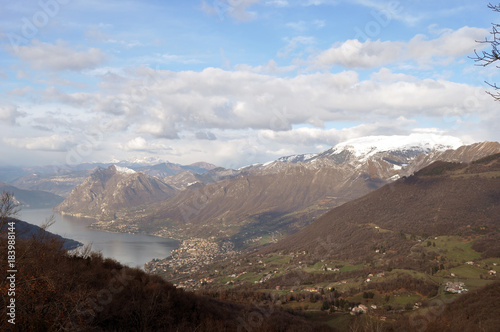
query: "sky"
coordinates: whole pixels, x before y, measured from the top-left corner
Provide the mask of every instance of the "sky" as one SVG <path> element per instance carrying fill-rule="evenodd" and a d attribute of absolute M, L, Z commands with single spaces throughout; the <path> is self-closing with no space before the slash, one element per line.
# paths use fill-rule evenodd
<path fill-rule="evenodd" d="M 488 44 L 476 42 L 490 37 L 491 23 L 500 23 L 500 14 L 487 9 L 488 1 L 468 0 L 443 1 L 319 0 L 195 0 L 191 1 L 129 0 L 32 0 L 12 1 L 0 0 L 0 166 L 71 165 L 87 162 L 143 161 L 188 164 L 203 161 L 230 168 L 274 160 L 282 156 L 320 152 L 346 140 L 372 135 L 409 135 L 413 133 L 429 133 L 455 136 L 467 144 L 480 141 L 500 141 L 500 106 L 488 93 L 488 83 L 500 82 L 496 65 L 478 66 L 471 57 L 477 51 L 488 50 Z"/>

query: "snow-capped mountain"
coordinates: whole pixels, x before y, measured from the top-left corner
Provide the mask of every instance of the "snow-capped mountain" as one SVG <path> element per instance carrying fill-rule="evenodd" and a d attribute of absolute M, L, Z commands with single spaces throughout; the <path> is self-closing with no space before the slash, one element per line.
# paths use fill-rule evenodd
<path fill-rule="evenodd" d="M 120 166 L 114 165 L 115 168 L 117 173 L 125 174 L 127 175 L 136 173 L 136 171 L 126 167 L 122 167 Z"/>
<path fill-rule="evenodd" d="M 439 135 L 430 133 L 417 133 L 407 136 L 372 136 L 353 139 L 338 144 L 330 149 L 320 153 L 295 155 L 280 158 L 273 162 L 253 165 L 243 169 L 247 172 L 255 174 L 277 174 L 291 167 L 300 166 L 313 171 L 334 168 L 343 172 L 347 178 L 356 178 L 360 176 L 367 176 L 371 179 L 378 179 L 382 181 L 391 181 L 408 174 L 408 168 L 418 156 L 425 155 L 432 153 L 436 154 L 448 150 L 454 150 L 463 145 L 462 141 L 456 137 Z M 420 166 L 416 165 L 411 170 L 419 169 Z"/>
<path fill-rule="evenodd" d="M 131 169 L 119 166 L 113 165 L 106 169 L 98 168 L 81 184 L 73 189 L 69 197 L 56 207 L 54 210 L 65 213 L 103 219 L 113 219 L 118 211 L 124 209 L 128 209 L 132 207 L 162 201 L 174 195 L 176 190 L 159 179 L 155 177 L 150 176 L 143 172 L 137 172 Z"/>
<path fill-rule="evenodd" d="M 322 154 L 335 154 L 345 150 L 349 151 L 357 158 L 361 161 L 364 161 L 378 153 L 389 152 L 395 153 L 400 152 L 404 154 L 415 154 L 428 153 L 433 150 L 442 151 L 452 149 L 456 149 L 464 144 L 462 141 L 456 137 L 433 134 L 414 133 L 407 136 L 396 135 L 390 136 L 371 136 L 353 139 L 339 144 Z"/>
<path fill-rule="evenodd" d="M 370 136 L 352 139 L 338 144 L 330 149 L 320 153 L 314 154 L 304 154 L 288 156 L 277 159 L 278 162 L 295 163 L 301 162 L 306 163 L 318 158 L 322 158 L 330 156 L 345 155 L 347 151 L 356 159 L 360 162 L 363 162 L 377 154 L 389 152 L 395 154 L 407 155 L 409 157 L 414 157 L 423 153 L 426 154 L 432 151 L 443 151 L 451 149 L 456 149 L 465 144 L 457 137 L 425 133 L 414 133 L 407 136 L 398 135 L 386 136 Z"/>
<path fill-rule="evenodd" d="M 200 162 L 188 165 L 183 165 L 166 162 L 152 165 L 135 163 L 126 161 L 117 161 L 111 164 L 105 163 L 81 164 L 70 167 L 58 167 L 54 166 L 23 168 L 16 169 L 18 175 L 13 177 L 9 183 L 21 189 L 47 191 L 65 197 L 69 196 L 73 188 L 82 183 L 93 172 L 98 168 L 107 168 L 114 165 L 118 173 L 129 174 L 134 174 L 134 172 L 142 172 L 161 179 L 187 171 L 193 172 L 197 174 L 202 174 L 214 170 L 217 166 L 203 162 Z M 0 182 L 4 173 L 0 168 Z"/>
<path fill-rule="evenodd" d="M 293 155 L 279 158 L 279 159 L 276 160 L 280 162 L 292 163 L 305 162 L 310 160 L 318 155 L 319 154 L 302 154 L 298 155 Z M 265 166 L 271 163 L 271 162 L 267 163 L 263 165 Z"/>
<path fill-rule="evenodd" d="M 284 157 L 270 163 L 253 165 L 236 170 L 215 169 L 200 175 L 185 173 L 170 179 L 146 178 L 146 174 L 141 172 L 126 174 L 114 166 L 96 173 L 66 201 L 60 204 L 73 213 L 87 214 L 91 212 L 103 218 L 114 219 L 113 226 L 117 230 L 123 225 L 147 223 L 154 221 L 159 230 L 169 232 L 161 235 L 177 236 L 206 236 L 242 238 L 261 236 L 260 231 L 278 230 L 288 232 L 301 228 L 323 213 L 346 202 L 360 197 L 403 176 L 407 176 L 437 160 L 468 162 L 500 151 L 500 143 L 488 142 L 465 146 L 457 138 L 432 134 L 415 134 L 408 136 L 378 136 L 356 139 L 341 143 L 322 153 Z M 146 189 L 142 184 L 150 182 Z"/>
<path fill-rule="evenodd" d="M 434 161 L 439 160 L 461 161 L 468 162 L 500 151 L 500 144 L 487 142 L 458 148 L 461 144 L 460 140 L 452 137 L 429 134 L 416 134 L 408 137 L 400 136 L 380 136 L 353 140 L 342 143 L 322 153 L 311 155 L 303 155 L 284 157 L 270 163 L 252 165 L 234 171 L 230 177 L 184 190 L 168 200 L 157 204 L 149 210 L 154 211 L 149 218 L 145 215 L 144 222 L 151 218 L 166 220 L 165 227 L 177 234 L 188 232 L 190 236 L 247 237 L 254 233 L 257 235 L 261 223 L 265 220 L 267 230 L 278 227 L 282 230 L 289 231 L 300 228 L 327 210 L 364 195 L 403 176 L 407 176 Z M 123 216 L 123 220 L 134 220 L 135 211 Z"/>

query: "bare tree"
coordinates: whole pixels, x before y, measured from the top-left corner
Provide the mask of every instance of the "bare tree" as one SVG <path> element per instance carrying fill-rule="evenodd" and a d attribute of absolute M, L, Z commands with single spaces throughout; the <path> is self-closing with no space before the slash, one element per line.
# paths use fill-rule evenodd
<path fill-rule="evenodd" d="M 490 44 L 492 50 L 478 52 L 474 49 L 475 56 L 471 58 L 480 66 L 485 67 L 492 64 L 500 59 L 500 53 L 498 49 L 500 42 L 500 24 L 492 23 L 492 29 L 490 33 L 492 36 L 491 40 L 486 37 L 484 41 L 477 41 L 478 43 L 485 44 Z M 494 5 L 489 2 L 488 8 L 496 12 L 500 12 L 500 5 Z M 495 100 L 500 101 L 500 92 L 491 92 L 487 91 Z M 497 83 L 491 83 L 486 81 L 486 83 L 497 91 L 500 90 L 500 86 L 497 85 Z M 500 65 L 495 67 L 500 68 Z"/>
<path fill-rule="evenodd" d="M 89 243 L 89 244 L 82 246 L 84 247 L 79 247 L 75 249 L 72 251 L 72 255 L 76 257 L 81 257 L 85 259 L 91 256 L 93 252 L 92 249 L 92 243 Z"/>
<path fill-rule="evenodd" d="M 0 229 L 3 229 L 3 226 L 8 222 L 9 218 L 16 216 L 19 211 L 18 205 L 13 194 L 8 192 L 3 192 L 0 196 Z"/>

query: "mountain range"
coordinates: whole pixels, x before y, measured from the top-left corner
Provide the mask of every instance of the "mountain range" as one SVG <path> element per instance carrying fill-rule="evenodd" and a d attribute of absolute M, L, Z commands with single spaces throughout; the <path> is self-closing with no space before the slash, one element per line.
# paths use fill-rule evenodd
<path fill-rule="evenodd" d="M 5 223 L 0 225 L 0 233 L 6 234 L 9 226 L 9 222 L 15 222 L 16 240 L 30 240 L 35 239 L 39 241 L 49 243 L 47 242 L 55 241 L 60 243 L 62 249 L 67 250 L 72 250 L 84 245 L 81 242 L 63 237 L 57 234 L 52 233 L 46 230 L 45 228 L 12 218 L 8 218 Z"/>
<path fill-rule="evenodd" d="M 154 176 L 150 176 L 143 172 L 137 172 L 131 169 L 113 165 L 106 169 L 97 169 L 81 184 L 74 189 L 66 200 L 56 207 L 56 211 L 63 212 L 68 214 L 94 217 L 102 219 L 114 219 L 121 209 L 126 208 L 130 208 L 143 205 L 145 202 L 152 203 L 165 200 L 175 194 L 176 190 L 163 182 Z"/>
<path fill-rule="evenodd" d="M 5 192 L 9 192 L 13 194 L 16 200 L 16 204 L 23 208 L 51 208 L 63 202 L 64 198 L 58 195 L 49 192 L 38 190 L 28 190 L 20 189 L 11 185 L 1 182 L 0 183 L 0 193 Z"/>
<path fill-rule="evenodd" d="M 456 138 L 431 134 L 415 134 L 410 136 L 371 137 L 349 141 L 338 145 L 322 153 L 284 157 L 269 163 L 252 165 L 235 170 L 214 168 L 201 175 L 193 172 L 185 172 L 161 179 L 145 175 L 128 180 L 127 187 L 134 187 L 136 191 L 124 191 L 124 185 L 115 180 L 103 185 L 102 179 L 95 173 L 76 189 L 56 210 L 66 213 L 78 214 L 96 218 L 102 222 L 99 227 L 108 230 L 123 230 L 130 226 L 142 231 L 177 238 L 196 236 L 204 237 L 229 238 L 240 244 L 247 240 L 274 232 L 292 233 L 302 228 L 327 211 L 366 194 L 402 177 L 407 176 L 437 160 L 457 162 L 468 162 L 500 151 L 500 144 L 495 142 L 484 142 L 465 146 Z M 147 186 L 133 184 L 137 182 L 156 183 L 155 188 L 164 188 L 157 193 Z M 103 197 L 113 197 L 113 203 Z"/>
<path fill-rule="evenodd" d="M 29 316 L 26 308 L 35 308 L 38 321 L 51 321 L 61 318 L 60 326 L 70 326 L 68 322 L 87 322 L 87 329 L 163 328 L 193 330 L 206 324 L 215 330 L 228 329 L 251 330 L 250 324 L 257 323 L 255 330 L 319 330 L 322 323 L 343 330 L 457 330 L 496 330 L 498 325 L 496 301 L 499 295 L 500 251 L 500 143 L 488 142 L 464 145 L 456 138 L 416 135 L 412 137 L 372 137 L 345 142 L 321 153 L 283 157 L 269 163 L 252 165 L 235 170 L 207 166 L 198 170 L 178 168 L 171 176 L 162 166 L 148 166 L 140 170 L 118 165 L 94 168 L 56 209 L 63 212 L 98 217 L 97 227 L 108 230 L 128 231 L 133 229 L 171 237 L 203 237 L 199 242 L 187 241 L 168 259 L 151 261 L 154 272 L 177 283 L 172 285 L 158 277 L 130 270 L 95 253 L 87 257 L 70 256 L 60 251 L 56 242 L 41 245 L 19 241 L 21 251 L 28 253 L 20 262 L 19 277 L 21 290 L 19 300 L 22 320 Z M 289 233 L 279 241 L 259 247 L 252 251 L 212 250 L 228 238 L 242 245 L 272 232 Z M 103 290 L 120 280 L 128 280 L 100 311 L 88 299 L 101 300 Z M 93 320 L 82 320 L 77 311 L 64 308 L 93 308 Z M 198 293 L 184 292 L 180 287 L 191 287 Z M 193 255 L 196 266 L 186 264 Z M 253 309 L 254 316 L 244 316 Z M 35 301 L 37 306 L 23 305 Z M 461 291 L 470 293 L 460 298 Z"/>
<path fill-rule="evenodd" d="M 468 331 L 482 330 L 495 332 L 498 328 L 497 306 L 489 306 L 499 297 L 500 250 L 500 152 L 468 162 L 435 161 L 411 175 L 406 175 L 363 196 L 333 209 L 294 234 L 289 235 L 272 244 L 206 263 L 202 260 L 190 265 L 190 255 L 199 254 L 187 241 L 183 241 L 183 247 L 169 258 L 149 262 L 150 272 L 159 274 L 183 287 L 215 296 L 222 294 L 227 298 L 252 301 L 266 300 L 277 307 L 297 309 L 312 321 L 325 322 L 342 330 L 371 331 L 454 331 L 462 327 Z M 445 152 L 451 158 L 464 158 L 467 153 L 489 150 L 490 144 L 476 144 Z M 351 319 L 351 324 L 342 323 Z"/>
<path fill-rule="evenodd" d="M 474 248 L 488 257 L 500 255 L 500 219 L 500 154 L 494 154 L 467 164 L 454 162 L 437 161 L 423 169 L 408 177 L 403 177 L 395 182 L 332 210 L 300 231 L 264 249 L 265 252 L 291 252 L 306 251 L 314 256 L 341 259 L 356 259 L 361 261 L 374 255 L 374 247 L 384 246 L 387 260 L 395 256 L 408 255 L 413 244 L 406 238 L 415 237 L 427 238 L 429 237 L 458 235 L 464 237 L 477 238 L 486 234 L 486 237 L 476 242 Z"/>
<path fill-rule="evenodd" d="M 214 165 L 203 162 L 196 163 L 189 165 L 183 165 L 166 162 L 155 164 L 122 161 L 115 163 L 91 163 L 75 165 L 28 167 L 21 168 L 9 167 L 0 168 L 0 180 L 18 188 L 28 190 L 37 190 L 50 192 L 66 198 L 76 186 L 80 184 L 97 169 L 107 168 L 113 165 L 120 167 L 124 167 L 143 172 L 149 175 L 161 178 L 178 174 L 187 171 L 201 174 L 217 167 Z"/>

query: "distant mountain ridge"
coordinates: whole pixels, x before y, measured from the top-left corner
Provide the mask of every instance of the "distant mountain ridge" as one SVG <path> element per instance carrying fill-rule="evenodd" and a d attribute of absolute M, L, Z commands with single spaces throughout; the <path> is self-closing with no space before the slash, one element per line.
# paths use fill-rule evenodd
<path fill-rule="evenodd" d="M 67 197 L 73 189 L 75 187 L 81 183 L 91 174 L 92 170 L 75 170 L 59 169 L 57 170 L 53 170 L 49 172 L 37 172 L 35 171 L 11 181 L 11 184 L 17 187 L 28 190 L 40 190 L 50 192 L 60 196 Z"/>
<path fill-rule="evenodd" d="M 410 175 L 422 168 L 427 166 L 437 160 L 447 161 L 448 162 L 469 163 L 473 161 L 499 152 L 500 143 L 496 142 L 482 142 L 461 146 L 455 150 L 451 150 L 431 151 L 425 155 L 421 155 L 416 158 L 414 163 L 407 168 L 405 175 Z"/>
<path fill-rule="evenodd" d="M 248 166 L 237 170 L 214 169 L 205 173 L 201 177 L 185 174 L 188 185 L 182 185 L 182 181 L 175 185 L 180 191 L 165 200 L 161 200 L 143 207 L 124 209 L 114 216 L 113 223 L 105 226 L 110 231 L 128 225 L 159 235 L 174 237 L 193 236 L 227 238 L 240 242 L 274 232 L 290 233 L 299 230 L 328 210 L 364 195 L 402 177 L 407 176 L 436 160 L 465 162 L 478 159 L 500 150 L 500 143 L 486 142 L 455 148 L 461 143 L 457 139 L 430 134 L 412 136 L 406 140 L 399 137 L 376 137 L 371 145 L 368 139 L 358 141 L 362 145 L 344 144 L 315 155 L 281 158 L 273 162 Z"/>
<path fill-rule="evenodd" d="M 452 162 L 437 161 L 409 177 L 402 178 L 394 183 L 387 185 L 360 198 L 333 209 L 300 231 L 262 251 L 267 252 L 288 252 L 307 251 L 314 257 L 332 257 L 338 259 L 362 259 L 373 256 L 373 248 L 383 244 L 388 254 L 384 259 L 389 259 L 395 255 L 406 255 L 412 243 L 408 242 L 402 234 L 412 234 L 420 236 L 431 236 L 456 235 L 476 237 L 480 235 L 486 235 L 484 240 L 476 241 L 476 249 L 488 256 L 488 252 L 494 255 L 500 254 L 500 240 L 498 231 L 500 226 L 500 152 L 467 164 Z M 485 150 L 489 145 L 475 145 L 456 150 L 462 152 L 467 149 Z"/>
<path fill-rule="evenodd" d="M 432 151 L 443 151 L 452 149 L 456 149 L 464 145 L 462 141 L 456 137 L 433 134 L 415 133 L 408 136 L 397 135 L 389 136 L 370 136 L 353 139 L 340 143 L 329 149 L 323 152 L 315 154 L 309 154 L 295 155 L 279 158 L 278 161 L 295 163 L 302 162 L 308 162 L 318 158 L 337 155 L 347 151 L 359 159 L 368 158 L 379 153 L 387 152 L 396 153 L 398 150 L 401 154 L 418 155 L 424 153 L 426 154 Z"/>
<path fill-rule="evenodd" d="M 60 196 L 56 195 L 52 193 L 39 190 L 24 190 L 8 184 L 0 182 L 0 193 L 4 192 L 8 192 L 13 194 L 17 204 L 18 204 L 23 208 L 51 208 L 60 203 L 65 199 Z"/>
<path fill-rule="evenodd" d="M 200 175 L 217 167 L 209 163 L 201 162 L 188 165 L 182 165 L 173 163 L 165 162 L 158 164 L 147 164 L 135 162 L 119 162 L 115 164 L 103 163 L 84 164 L 72 166 L 58 167 L 54 166 L 42 167 L 10 168 L 0 169 L 0 178 L 10 179 L 9 183 L 19 188 L 29 190 L 38 190 L 47 191 L 64 197 L 68 197 L 72 190 L 81 183 L 93 172 L 99 168 L 107 168 L 113 165 L 120 167 L 124 167 L 143 172 L 151 176 L 162 178 L 178 174 L 185 171 L 190 171 Z"/>
<path fill-rule="evenodd" d="M 75 188 L 67 199 L 55 208 L 56 211 L 74 215 L 85 216 L 95 218 L 114 219 L 116 213 L 123 209 L 127 209 L 147 203 L 151 204 L 155 202 L 162 201 L 174 195 L 176 190 L 155 177 L 150 176 L 143 172 L 137 172 L 131 169 L 113 165 L 105 169 L 98 168 L 81 184 Z"/>
<path fill-rule="evenodd" d="M 51 240 L 61 241 L 63 250 L 72 250 L 84 245 L 80 242 L 72 239 L 65 238 L 57 234 L 52 233 L 36 225 L 31 224 L 27 222 L 13 218 L 11 218 L 6 221 L 11 222 L 15 222 L 16 235 L 16 239 L 30 240 L 34 238 L 37 238 L 43 241 L 49 242 Z M 9 226 L 7 222 L 0 228 L 0 232 L 1 231 L 5 232 Z"/>

